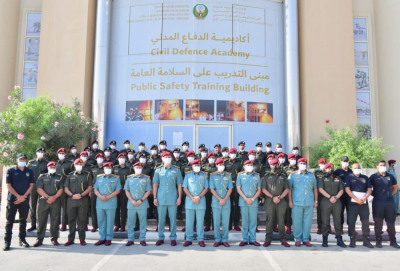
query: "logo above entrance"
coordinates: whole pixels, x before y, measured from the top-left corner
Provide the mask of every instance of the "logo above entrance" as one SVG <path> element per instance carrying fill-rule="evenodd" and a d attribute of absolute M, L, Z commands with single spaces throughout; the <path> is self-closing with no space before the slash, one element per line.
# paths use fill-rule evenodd
<path fill-rule="evenodd" d="M 206 5 L 202 4 L 198 4 L 194 6 L 193 11 L 194 16 L 198 19 L 205 19 L 205 18 L 208 14 L 208 9 Z"/>

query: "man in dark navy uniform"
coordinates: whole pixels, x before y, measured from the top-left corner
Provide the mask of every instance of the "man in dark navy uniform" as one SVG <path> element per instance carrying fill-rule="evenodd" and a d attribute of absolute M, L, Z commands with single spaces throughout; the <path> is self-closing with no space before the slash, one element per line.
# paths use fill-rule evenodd
<path fill-rule="evenodd" d="M 26 222 L 29 211 L 29 196 L 33 188 L 35 183 L 33 170 L 26 167 L 27 161 L 27 156 L 23 153 L 19 153 L 16 158 L 17 166 L 8 170 L 6 180 L 8 192 L 7 200 L 6 221 L 4 244 L 3 251 L 9 251 L 11 241 L 13 224 L 15 220 L 15 216 L 18 210 L 19 216 L 19 245 L 25 247 L 29 247 L 29 244 L 25 241 L 26 233 Z"/>

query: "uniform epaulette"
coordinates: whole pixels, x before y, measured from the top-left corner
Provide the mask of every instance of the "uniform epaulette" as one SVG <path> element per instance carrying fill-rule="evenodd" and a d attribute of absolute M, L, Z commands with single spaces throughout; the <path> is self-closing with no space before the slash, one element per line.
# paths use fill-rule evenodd
<path fill-rule="evenodd" d="M 164 166 L 162 164 L 158 166 L 154 169 L 162 168 L 160 167 Z"/>
<path fill-rule="evenodd" d="M 37 161 L 35 160 L 32 160 L 28 161 L 28 163 L 31 163 Z"/>
<path fill-rule="evenodd" d="M 126 178 L 133 177 L 134 177 L 135 174 L 131 174 L 126 176 L 128 177 Z"/>
<path fill-rule="evenodd" d="M 258 175 L 260 175 L 260 173 L 256 172 L 252 172 Z"/>
<path fill-rule="evenodd" d="M 144 176 L 148 178 L 149 180 L 150 178 L 150 176 L 149 175 L 141 174 L 141 176 Z"/>
<path fill-rule="evenodd" d="M 192 173 L 194 171 L 189 171 L 185 173 L 186 175 Z"/>
<path fill-rule="evenodd" d="M 289 174 L 293 174 L 297 173 L 297 169 L 296 171 L 293 171 Z"/>
<path fill-rule="evenodd" d="M 71 171 L 73 172 L 68 173 L 68 175 L 72 175 L 76 173 L 76 171 Z"/>
<path fill-rule="evenodd" d="M 181 168 L 175 165 L 170 165 L 179 169 Z"/>
<path fill-rule="evenodd" d="M 40 174 L 38 178 L 39 178 L 47 174 L 48 173 L 44 173 Z"/>
<path fill-rule="evenodd" d="M 247 172 L 243 171 L 242 172 L 238 172 L 237 175 L 244 174 Z"/>
<path fill-rule="evenodd" d="M 218 172 L 212 172 L 211 174 L 210 172 L 210 176 L 216 175 Z"/>
<path fill-rule="evenodd" d="M 226 174 L 231 175 L 233 173 L 225 171 L 223 172 Z"/>
<path fill-rule="evenodd" d="M 101 177 L 106 175 L 105 174 L 98 174 L 97 177 Z"/>
<path fill-rule="evenodd" d="M 112 174 L 110 174 L 116 178 L 119 178 L 119 175 Z"/>
<path fill-rule="evenodd" d="M 208 173 L 209 172 L 203 171 L 201 171 L 202 173 L 207 175 Z"/>

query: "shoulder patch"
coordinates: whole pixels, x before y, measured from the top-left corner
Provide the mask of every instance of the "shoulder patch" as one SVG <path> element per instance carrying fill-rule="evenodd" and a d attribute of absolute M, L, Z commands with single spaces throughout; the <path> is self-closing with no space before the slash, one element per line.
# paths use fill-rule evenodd
<path fill-rule="evenodd" d="M 209 174 L 211 175 L 209 176 L 215 175 L 219 172 L 213 172 Z"/>
<path fill-rule="evenodd" d="M 186 175 L 192 173 L 192 171 L 189 171 L 185 173 Z"/>
<path fill-rule="evenodd" d="M 150 178 L 150 176 L 148 175 L 142 174 L 142 176 L 147 177 L 149 180 Z"/>
<path fill-rule="evenodd" d="M 297 169 L 296 171 L 293 171 L 289 174 L 293 174 L 297 173 Z"/>
<path fill-rule="evenodd" d="M 105 174 L 98 174 L 97 177 L 101 177 L 105 176 Z"/>
<path fill-rule="evenodd" d="M 119 176 L 114 174 L 110 174 L 114 177 L 117 178 L 119 178 Z"/>
<path fill-rule="evenodd" d="M 160 165 L 155 168 L 156 169 L 161 168 L 163 165 Z"/>
<path fill-rule="evenodd" d="M 231 174 L 233 173 L 225 171 L 224 170 L 224 174 L 232 175 Z"/>
<path fill-rule="evenodd" d="M 171 165 L 174 167 L 178 169 L 180 169 L 180 167 L 175 165 Z"/>
<path fill-rule="evenodd" d="M 245 174 L 245 171 L 240 171 L 242 172 L 238 172 L 237 175 Z"/>

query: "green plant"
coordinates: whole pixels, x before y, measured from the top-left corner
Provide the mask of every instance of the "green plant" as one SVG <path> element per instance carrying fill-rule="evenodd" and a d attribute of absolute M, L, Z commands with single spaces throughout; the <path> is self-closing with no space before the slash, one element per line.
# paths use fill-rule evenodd
<path fill-rule="evenodd" d="M 96 120 L 92 120 L 84 116 L 83 112 L 80 112 L 80 105 L 77 99 L 73 99 L 73 106 L 67 106 L 62 103 L 58 103 L 46 95 L 33 99 L 29 98 L 23 101 L 22 92 L 19 86 L 15 86 L 13 91 L 8 98 L 10 106 L 4 111 L 0 113 L 0 164 L 5 165 L 14 165 L 16 154 L 22 152 L 27 154 L 29 160 L 36 158 L 35 152 L 38 147 L 44 147 L 46 150 L 45 158 L 49 160 L 57 159 L 57 155 L 56 151 L 61 147 L 68 147 L 71 145 L 87 139 L 94 140 L 97 136 L 99 129 Z"/>
<path fill-rule="evenodd" d="M 340 160 L 342 156 L 348 156 L 350 165 L 355 162 L 359 162 L 363 168 L 375 168 L 376 161 L 384 158 L 386 152 L 391 150 L 392 146 L 383 144 L 383 138 L 371 137 L 369 125 L 358 125 L 355 127 L 347 127 L 340 130 L 329 128 L 326 129 L 327 137 L 322 137 L 320 142 L 308 147 L 302 148 L 310 151 L 310 160 L 309 167 L 318 168 L 318 160 L 323 157 L 327 159 L 328 162 L 334 163 L 336 168 L 340 167 Z"/>

